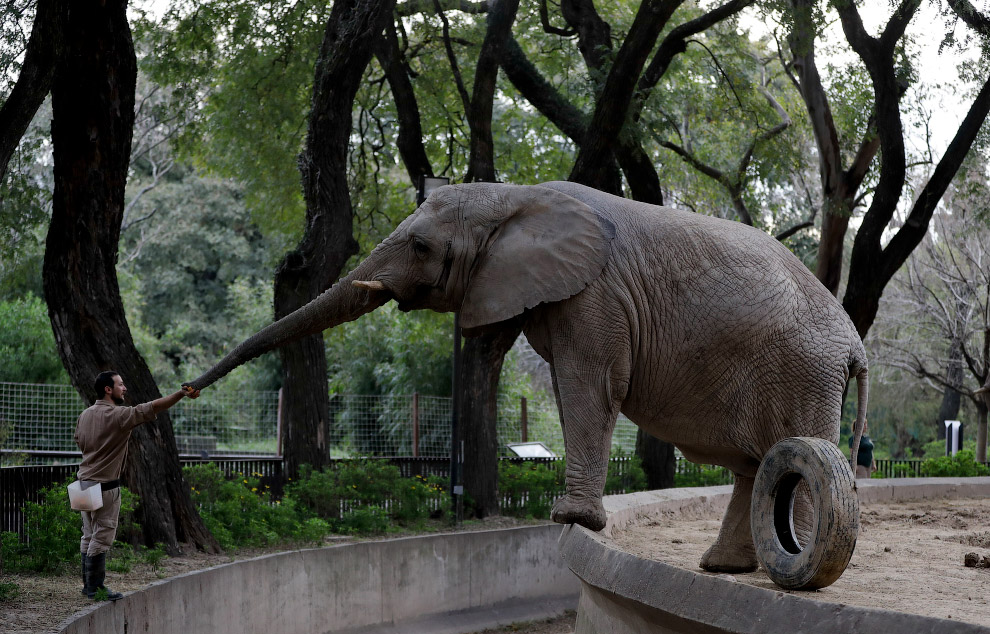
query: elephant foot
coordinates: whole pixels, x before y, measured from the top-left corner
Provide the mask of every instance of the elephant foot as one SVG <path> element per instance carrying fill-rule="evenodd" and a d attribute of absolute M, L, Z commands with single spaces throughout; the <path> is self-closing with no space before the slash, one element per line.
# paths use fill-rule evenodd
<path fill-rule="evenodd" d="M 704 570 L 711 572 L 736 573 L 745 573 L 755 571 L 759 567 L 755 552 L 755 548 L 751 543 L 748 547 L 739 545 L 728 546 L 716 543 L 707 550 L 701 558 L 700 567 Z"/>
<path fill-rule="evenodd" d="M 606 514 L 600 498 L 596 499 L 581 498 L 568 494 L 556 501 L 551 512 L 552 521 L 564 524 L 578 524 L 596 532 L 600 531 L 606 526 Z"/>

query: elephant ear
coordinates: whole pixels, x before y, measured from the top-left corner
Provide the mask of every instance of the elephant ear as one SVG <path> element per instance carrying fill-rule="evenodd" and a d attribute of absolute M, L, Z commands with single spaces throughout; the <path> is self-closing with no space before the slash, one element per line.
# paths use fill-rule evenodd
<path fill-rule="evenodd" d="M 465 329 L 475 328 L 509 319 L 541 303 L 559 301 L 579 293 L 602 273 L 610 252 L 610 244 L 615 234 L 614 225 L 577 199 L 552 189 L 536 186 L 511 186 L 498 193 L 504 195 L 505 214 L 481 245 L 460 311 L 460 322 Z"/>

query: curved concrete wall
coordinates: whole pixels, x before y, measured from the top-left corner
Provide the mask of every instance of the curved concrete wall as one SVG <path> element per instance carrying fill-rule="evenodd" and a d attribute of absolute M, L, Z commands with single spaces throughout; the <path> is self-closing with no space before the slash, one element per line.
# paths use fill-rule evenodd
<path fill-rule="evenodd" d="M 502 530 L 455 533 L 357 543 L 276 554 L 228 564 L 175 577 L 130 594 L 115 603 L 102 603 L 76 614 L 64 623 L 59 631 L 68 634 L 121 634 L 137 632 L 159 634 L 242 633 L 279 634 L 350 633 L 458 634 L 521 621 L 558 615 L 576 607 L 581 585 L 558 555 L 557 544 L 562 528 L 556 524 Z"/>
<path fill-rule="evenodd" d="M 560 538 L 560 553 L 581 580 L 582 590 L 578 611 L 576 634 L 745 633 L 759 634 L 899 632 L 990 633 L 990 628 L 952 621 L 883 610 L 824 603 L 800 596 L 747 585 L 721 577 L 689 571 L 621 552 L 609 539 L 611 531 L 633 522 L 672 512 L 707 508 L 725 510 L 731 486 L 655 491 L 606 498 L 605 503 L 609 515 L 608 526 L 600 535 L 578 526 L 567 526 Z M 983 497 L 990 494 L 990 477 L 865 480 L 856 481 L 863 503 L 911 499 Z"/>

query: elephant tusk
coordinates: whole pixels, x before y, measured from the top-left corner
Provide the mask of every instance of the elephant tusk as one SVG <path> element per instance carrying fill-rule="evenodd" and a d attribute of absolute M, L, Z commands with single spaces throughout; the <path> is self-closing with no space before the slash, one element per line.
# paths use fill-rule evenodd
<path fill-rule="evenodd" d="M 368 281 L 359 280 L 355 280 L 351 282 L 353 286 L 371 291 L 382 291 L 386 289 L 385 285 L 380 281 L 376 280 Z"/>
<path fill-rule="evenodd" d="M 989 385 L 981 387 L 974 392 L 974 395 L 981 395 L 985 393 L 990 392 L 990 385 Z"/>

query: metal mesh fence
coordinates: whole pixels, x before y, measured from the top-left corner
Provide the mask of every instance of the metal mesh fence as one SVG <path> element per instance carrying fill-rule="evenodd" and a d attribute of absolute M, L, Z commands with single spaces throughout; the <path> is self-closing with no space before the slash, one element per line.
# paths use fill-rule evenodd
<path fill-rule="evenodd" d="M 331 394 L 331 457 L 396 456 L 445 457 L 449 454 L 451 398 L 419 395 L 377 396 Z M 277 453 L 279 394 L 275 391 L 236 392 L 206 391 L 198 400 L 181 400 L 170 412 L 179 454 L 203 455 L 269 455 Z M 71 386 L 0 383 L 0 448 L 9 451 L 77 451 L 73 436 L 78 415 L 86 405 Z M 503 396 L 499 398 L 497 436 L 500 446 L 525 440 L 541 442 L 558 455 L 564 455 L 563 437 L 555 404 L 551 402 L 517 399 Z M 630 454 L 635 448 L 636 426 L 621 415 L 613 436 L 613 447 Z"/>

